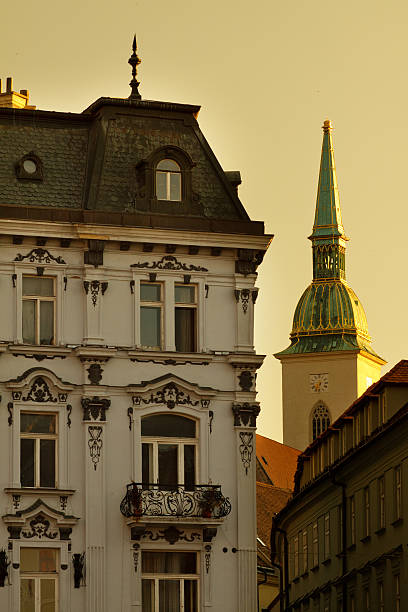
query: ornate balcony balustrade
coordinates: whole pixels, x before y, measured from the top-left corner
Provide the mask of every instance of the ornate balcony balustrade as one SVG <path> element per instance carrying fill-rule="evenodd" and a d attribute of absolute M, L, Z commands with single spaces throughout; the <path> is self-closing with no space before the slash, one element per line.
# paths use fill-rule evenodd
<path fill-rule="evenodd" d="M 127 485 L 127 492 L 120 505 L 120 510 L 125 517 L 187 517 L 220 519 L 228 515 L 231 510 L 231 504 L 228 498 L 223 496 L 220 485 L 195 485 L 187 488 L 183 485 L 174 485 L 174 487 L 158 484 L 132 483 Z"/>

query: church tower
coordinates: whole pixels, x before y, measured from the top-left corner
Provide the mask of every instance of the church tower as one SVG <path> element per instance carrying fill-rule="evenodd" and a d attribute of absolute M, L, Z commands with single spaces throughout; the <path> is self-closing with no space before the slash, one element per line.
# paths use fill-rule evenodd
<path fill-rule="evenodd" d="M 323 138 L 320 171 L 313 231 L 311 236 L 313 256 L 313 280 L 301 297 L 295 310 L 289 347 L 274 356 L 282 362 L 283 425 L 283 443 L 299 449 L 304 448 L 323 431 L 359 396 L 381 376 L 381 367 L 385 362 L 371 347 L 366 317 L 363 307 L 357 296 L 347 283 L 345 269 L 346 241 L 341 214 L 330 122 L 326 120 L 323 127 Z"/>

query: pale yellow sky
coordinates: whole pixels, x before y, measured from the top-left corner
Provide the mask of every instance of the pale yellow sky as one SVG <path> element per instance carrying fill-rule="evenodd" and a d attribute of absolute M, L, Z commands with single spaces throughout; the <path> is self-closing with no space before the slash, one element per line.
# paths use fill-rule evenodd
<path fill-rule="evenodd" d="M 140 91 L 143 98 L 201 104 L 200 126 L 225 170 L 240 169 L 243 179 L 239 195 L 252 219 L 265 220 L 266 230 L 276 236 L 261 267 L 258 284 L 261 290 L 256 306 L 256 342 L 258 352 L 269 355 L 257 379 L 262 410 L 258 428 L 262 434 L 281 440 L 281 387 L 280 364 L 271 355 L 287 346 L 295 304 L 311 278 L 311 248 L 307 237 L 312 230 L 320 154 L 322 121 L 328 117 L 333 121 L 335 151 L 344 226 L 350 240 L 347 251 L 347 278 L 365 307 L 375 350 L 389 362 L 387 368 L 406 356 L 408 287 L 406 278 L 408 210 L 406 193 L 408 80 L 407 75 L 408 39 L 408 6 L 404 1 L 259 0 L 250 4 L 241 0 L 183 0 L 89 1 L 29 0 L 2 7 L 0 50 L 0 78 L 13 77 L 15 89 L 29 88 L 32 103 L 43 109 L 79 112 L 99 96 L 128 97 L 130 69 L 127 63 L 133 32 L 137 32 L 142 63 L 139 69 Z"/>

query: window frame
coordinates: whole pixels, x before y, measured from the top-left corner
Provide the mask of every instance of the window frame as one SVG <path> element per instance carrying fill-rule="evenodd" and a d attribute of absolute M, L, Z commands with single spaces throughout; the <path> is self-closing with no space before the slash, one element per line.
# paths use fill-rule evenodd
<path fill-rule="evenodd" d="M 141 442 L 140 446 L 141 450 L 141 466 L 143 469 L 143 444 L 152 444 L 152 478 L 150 483 L 144 483 L 143 478 L 142 479 L 143 484 L 151 484 L 160 488 L 159 477 L 159 457 L 158 448 L 160 444 L 167 444 L 177 446 L 177 483 L 173 484 L 184 486 L 184 446 L 194 446 L 195 450 L 194 455 L 194 485 L 198 485 L 200 447 L 199 442 L 199 421 L 195 418 L 176 412 L 178 413 L 171 413 L 175 416 L 181 416 L 195 422 L 195 437 L 167 436 L 145 436 L 141 434 L 140 438 Z M 141 416 L 141 425 L 144 418 L 148 418 L 151 416 L 160 416 L 160 414 L 167 416 L 167 413 L 150 413 Z M 170 485 L 162 485 L 166 487 Z"/>
<path fill-rule="evenodd" d="M 324 559 L 327 560 L 329 559 L 331 555 L 330 544 L 330 514 L 331 513 L 327 512 L 324 515 Z"/>
<path fill-rule="evenodd" d="M 198 287 L 197 283 L 183 283 L 175 281 L 174 284 L 174 341 L 176 348 L 176 352 L 183 352 L 196 353 L 198 344 Z M 192 351 L 178 351 L 177 346 L 176 319 L 176 311 L 179 309 L 191 310 L 194 312 L 193 325 L 193 343 L 194 347 Z M 194 302 L 176 302 L 176 287 L 192 287 L 194 290 Z"/>
<path fill-rule="evenodd" d="M 26 409 L 24 407 L 20 412 L 20 433 L 19 437 L 20 457 L 21 462 L 21 439 L 34 439 L 34 486 L 23 486 L 21 482 L 21 466 L 20 469 L 20 487 L 26 489 L 54 489 L 58 488 L 58 453 L 59 431 L 59 417 L 58 412 Z M 43 414 L 49 416 L 55 416 L 55 434 L 37 433 L 21 432 L 21 415 L 28 414 L 39 415 Z M 46 487 L 41 484 L 41 440 L 55 440 L 54 451 L 54 467 L 55 479 L 53 487 Z"/>
<path fill-rule="evenodd" d="M 394 467 L 394 520 L 397 521 L 402 518 L 402 465 L 400 464 Z"/>
<path fill-rule="evenodd" d="M 370 536 L 371 519 L 370 496 L 370 491 L 369 486 L 365 486 L 363 490 L 364 515 L 364 537 L 367 538 Z"/>
<path fill-rule="evenodd" d="M 60 552 L 59 548 L 46 546 L 46 547 L 39 546 L 37 541 L 35 546 L 28 546 L 22 545 L 19 550 L 20 556 L 21 557 L 22 550 L 26 549 L 55 550 L 56 554 L 56 567 L 55 572 L 51 572 L 31 571 L 25 572 L 20 569 L 19 592 L 19 610 L 21 607 L 21 584 L 22 580 L 34 579 L 35 588 L 35 602 L 34 606 L 35 608 L 34 612 L 41 612 L 42 606 L 40 582 L 41 584 L 41 579 L 50 580 L 52 579 L 55 583 L 55 612 L 58 612 L 60 608 L 60 574 L 58 570 L 60 565 Z"/>
<path fill-rule="evenodd" d="M 159 281 L 150 282 L 150 281 L 141 279 L 139 286 L 139 302 L 140 304 L 139 309 L 140 313 L 139 318 L 139 323 L 140 345 L 142 349 L 149 350 L 160 351 L 163 349 L 165 338 L 164 320 L 165 300 L 163 282 Z M 155 347 L 142 344 L 142 328 L 141 313 L 143 308 L 155 308 L 160 310 L 160 345 Z M 141 299 L 141 291 L 142 285 L 152 285 L 160 287 L 160 300 L 155 302 Z"/>
<path fill-rule="evenodd" d="M 56 332 L 57 322 L 56 311 L 57 297 L 56 276 L 48 273 L 42 275 L 23 273 L 21 281 L 22 283 L 22 343 L 25 344 L 32 345 L 30 343 L 24 341 L 23 330 L 23 302 L 34 301 L 35 305 L 34 325 L 35 329 L 34 333 L 35 337 L 34 346 L 55 346 L 56 342 Z M 53 302 L 53 342 L 50 344 L 40 343 L 41 329 L 40 316 L 41 302 Z M 24 295 L 24 291 L 23 287 L 25 278 L 52 279 L 53 283 L 53 296 L 40 296 L 35 294 L 31 295 Z"/>
<path fill-rule="evenodd" d="M 319 564 L 319 537 L 318 522 L 319 521 L 315 520 L 312 526 L 313 546 L 313 567 L 317 567 Z"/>
<path fill-rule="evenodd" d="M 312 407 L 310 424 L 311 422 L 311 441 L 314 441 L 316 439 L 325 431 L 330 427 L 332 421 L 329 410 L 325 402 L 318 400 Z M 324 415 L 319 415 L 316 413 L 320 410 L 318 409 L 326 411 Z"/>
<path fill-rule="evenodd" d="M 182 202 L 183 198 L 183 173 L 182 168 L 179 162 L 171 156 L 161 158 L 156 164 L 154 171 L 154 194 L 157 200 L 161 202 Z M 165 198 L 158 198 L 158 183 L 157 178 L 158 174 L 164 174 L 166 178 L 165 182 L 166 184 L 166 196 L 170 196 Z M 178 192 L 179 198 L 171 198 L 171 175 L 175 175 L 179 177 Z M 159 168 L 159 165 L 165 161 L 170 161 L 174 163 L 178 166 L 178 170 L 164 170 Z"/>
<path fill-rule="evenodd" d="M 378 477 L 378 529 L 385 529 L 386 525 L 386 515 L 385 494 L 385 475 Z"/>
<path fill-rule="evenodd" d="M 154 582 L 155 601 L 153 610 L 148 612 L 159 612 L 159 607 L 160 603 L 159 596 L 159 584 L 160 580 L 173 580 L 179 582 L 180 602 L 180 612 L 184 612 L 184 591 L 183 587 L 185 579 L 196 582 L 197 586 L 197 610 L 200 610 L 201 596 L 201 555 L 199 551 L 190 549 L 162 549 L 156 548 L 154 549 L 143 549 L 141 554 L 148 552 L 153 552 L 160 553 L 169 552 L 177 554 L 185 552 L 194 553 L 196 557 L 196 574 L 155 573 L 144 573 L 142 568 L 141 571 L 141 590 L 142 588 L 142 580 L 153 580 Z"/>

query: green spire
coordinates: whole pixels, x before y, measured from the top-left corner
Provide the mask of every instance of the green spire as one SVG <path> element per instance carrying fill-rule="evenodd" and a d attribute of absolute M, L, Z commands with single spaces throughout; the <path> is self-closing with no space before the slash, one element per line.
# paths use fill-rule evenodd
<path fill-rule="evenodd" d="M 332 278 L 336 279 L 345 278 L 345 243 L 346 239 L 342 222 L 332 139 L 331 132 L 332 128 L 330 120 L 325 120 L 323 127 L 323 140 L 315 216 L 312 236 L 309 237 L 313 244 L 313 279 L 316 280 Z"/>

